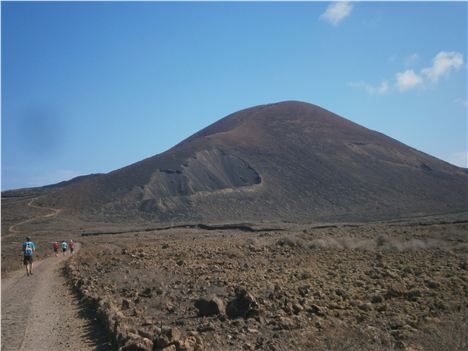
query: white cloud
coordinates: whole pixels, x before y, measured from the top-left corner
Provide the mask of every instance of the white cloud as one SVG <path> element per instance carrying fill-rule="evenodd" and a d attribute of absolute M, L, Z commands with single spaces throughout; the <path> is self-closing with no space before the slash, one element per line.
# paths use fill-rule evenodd
<path fill-rule="evenodd" d="M 369 83 L 362 81 L 358 82 L 352 82 L 348 83 L 349 86 L 357 88 L 363 89 L 370 95 L 383 95 L 387 93 L 389 91 L 390 87 L 387 81 L 382 81 L 380 85 L 376 86 L 373 85 Z"/>
<path fill-rule="evenodd" d="M 468 151 L 462 151 L 460 152 L 453 153 L 449 158 L 448 161 L 449 162 L 460 167 L 468 168 Z"/>
<path fill-rule="evenodd" d="M 329 5 L 325 12 L 319 17 L 328 21 L 334 25 L 338 25 L 342 20 L 351 14 L 352 8 L 352 4 L 346 2 L 335 2 Z"/>
<path fill-rule="evenodd" d="M 390 88 L 388 83 L 385 81 L 383 81 L 377 89 L 376 92 L 378 95 L 382 95 L 388 92 Z"/>
<path fill-rule="evenodd" d="M 412 70 L 405 70 L 407 71 L 397 73 L 395 77 L 396 81 L 396 86 L 398 90 L 402 92 L 420 86 L 422 86 L 423 82 L 423 80 L 421 76 L 417 74 Z"/>
<path fill-rule="evenodd" d="M 54 184 L 59 182 L 69 180 L 78 176 L 83 175 L 83 173 L 78 171 L 70 170 L 59 170 L 40 176 L 34 178 L 29 181 L 29 185 L 34 187 Z"/>
<path fill-rule="evenodd" d="M 437 54 L 433 60 L 433 66 L 426 68 L 421 71 L 423 75 L 431 81 L 436 82 L 443 76 L 448 76 L 452 70 L 456 70 L 460 69 L 463 65 L 464 61 L 462 54 L 457 52 L 448 52 L 442 51 Z"/>
<path fill-rule="evenodd" d="M 433 58 L 433 66 L 422 69 L 419 75 L 412 70 L 407 70 L 396 74 L 396 86 L 399 91 L 403 92 L 417 87 L 421 87 L 425 85 L 429 82 L 436 83 L 443 76 L 448 76 L 453 70 L 457 70 L 462 67 L 464 62 L 463 55 L 457 52 L 449 52 L 441 51 Z"/>
<path fill-rule="evenodd" d="M 414 69 L 407 69 L 404 71 L 396 73 L 394 80 L 390 84 L 384 80 L 378 87 L 362 81 L 348 83 L 348 85 L 357 88 L 361 88 L 371 95 L 383 95 L 396 88 L 399 92 L 405 92 L 412 89 L 419 88 L 424 88 L 431 83 L 435 85 L 441 77 L 450 75 L 451 72 L 461 69 L 464 64 L 464 59 L 463 54 L 456 52 L 450 52 L 440 51 L 433 59 L 433 66 L 421 69 L 418 74 Z M 416 63 L 420 59 L 419 54 L 414 53 L 405 58 L 405 65 Z M 467 99 L 457 99 L 453 102 L 467 106 Z M 392 61 L 396 59 L 396 55 L 392 55 L 387 60 Z"/>

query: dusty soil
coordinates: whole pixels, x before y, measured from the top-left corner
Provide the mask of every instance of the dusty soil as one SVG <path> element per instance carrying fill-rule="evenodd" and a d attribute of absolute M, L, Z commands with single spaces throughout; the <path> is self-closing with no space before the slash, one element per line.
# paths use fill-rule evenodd
<path fill-rule="evenodd" d="M 39 351 L 60 350 L 109 350 L 110 348 L 104 335 L 96 326 L 89 311 L 82 307 L 67 283 L 62 272 L 65 257 L 61 256 L 46 259 L 34 264 L 33 276 L 27 277 L 24 270 L 16 271 L 10 274 L 8 278 L 2 279 L 2 350 L 35 350 Z"/>
<path fill-rule="evenodd" d="M 179 229 L 162 232 L 90 237 L 85 239 L 82 254 L 69 263 L 68 272 L 78 291 L 96 306 L 97 313 L 122 350 L 395 350 L 464 350 L 467 346 L 468 325 L 467 220 L 426 219 L 421 221 L 315 227 L 298 227 L 287 231 L 251 233 L 235 231 Z"/>

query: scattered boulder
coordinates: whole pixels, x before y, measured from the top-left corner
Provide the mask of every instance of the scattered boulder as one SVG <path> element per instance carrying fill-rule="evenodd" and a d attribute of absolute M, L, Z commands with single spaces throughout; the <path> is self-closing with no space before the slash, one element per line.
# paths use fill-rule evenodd
<path fill-rule="evenodd" d="M 181 338 L 181 333 L 179 329 L 177 328 L 171 328 L 165 327 L 163 328 L 162 328 L 160 333 L 157 335 L 153 341 L 154 343 L 154 348 L 157 350 L 163 350 L 179 341 Z"/>
<path fill-rule="evenodd" d="M 291 330 L 295 328 L 296 327 L 295 323 L 291 318 L 287 317 L 280 317 L 277 324 L 278 325 L 278 329 L 287 330 Z"/>
<path fill-rule="evenodd" d="M 343 298 L 343 299 L 347 299 L 348 298 L 348 294 L 342 289 L 339 288 L 335 289 L 336 296 L 337 295 Z"/>
<path fill-rule="evenodd" d="M 304 310 L 303 306 L 299 305 L 301 304 L 295 303 L 292 307 L 292 309 L 294 313 L 294 314 L 298 314 L 302 311 Z"/>
<path fill-rule="evenodd" d="M 139 328 L 137 331 L 139 335 L 143 337 L 151 340 L 153 336 L 153 334 L 149 331 L 143 328 Z"/>
<path fill-rule="evenodd" d="M 388 288 L 385 297 L 388 298 L 404 297 L 406 295 L 407 291 L 405 287 L 401 284 L 394 284 Z"/>
<path fill-rule="evenodd" d="M 415 289 L 415 290 L 408 291 L 406 295 L 407 300 L 412 301 L 417 301 L 418 298 L 422 296 L 422 294 L 420 290 Z"/>
<path fill-rule="evenodd" d="M 322 308 L 315 304 L 313 304 L 308 308 L 308 312 L 315 315 L 322 316 L 324 315 L 324 310 Z"/>
<path fill-rule="evenodd" d="M 298 288 L 298 290 L 299 294 L 303 297 L 307 297 L 309 295 L 311 288 L 310 290 L 310 285 L 304 285 L 306 286 L 302 286 Z"/>
<path fill-rule="evenodd" d="M 259 307 L 257 303 L 255 298 L 243 288 L 240 287 L 236 287 L 235 292 L 235 298 L 228 303 L 226 307 L 226 313 L 229 318 L 234 319 L 239 317 L 248 318 L 253 317 L 259 314 Z"/>
<path fill-rule="evenodd" d="M 175 313 L 176 309 L 174 305 L 172 303 L 168 302 L 167 302 L 165 306 L 168 313 L 173 314 L 171 313 Z"/>
<path fill-rule="evenodd" d="M 131 306 L 131 301 L 127 299 L 123 299 L 122 302 L 122 309 L 125 310 L 129 309 Z"/>
<path fill-rule="evenodd" d="M 358 307 L 359 309 L 364 311 L 368 311 L 372 309 L 372 307 L 371 303 L 367 302 L 363 303 L 362 303 L 358 305 Z"/>
<path fill-rule="evenodd" d="M 153 343 L 150 339 L 146 338 L 133 337 L 126 343 L 127 344 L 119 349 L 122 351 L 151 351 L 153 347 Z"/>
<path fill-rule="evenodd" d="M 210 322 L 201 324 L 197 327 L 197 331 L 201 333 L 213 331 L 215 330 L 213 323 Z"/>
<path fill-rule="evenodd" d="M 143 289 L 139 294 L 139 296 L 144 297 L 150 298 L 152 297 L 152 293 L 151 288 L 148 287 L 148 288 Z"/>
<path fill-rule="evenodd" d="M 200 337 L 192 335 L 190 336 L 189 336 L 185 339 L 177 343 L 177 351 L 203 351 L 204 349 L 203 343 Z"/>
<path fill-rule="evenodd" d="M 398 316 L 389 320 L 388 324 L 390 328 L 391 329 L 393 330 L 402 328 L 405 324 L 404 320 L 400 317 Z"/>
<path fill-rule="evenodd" d="M 212 316 L 226 313 L 225 312 L 225 308 L 224 303 L 220 298 L 216 297 L 212 297 L 207 299 L 201 298 L 195 301 L 195 306 L 198 310 L 198 317 Z"/>

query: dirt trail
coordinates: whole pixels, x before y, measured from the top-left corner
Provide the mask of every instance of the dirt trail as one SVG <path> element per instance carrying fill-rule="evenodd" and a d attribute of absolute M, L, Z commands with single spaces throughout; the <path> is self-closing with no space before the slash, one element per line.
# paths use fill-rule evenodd
<path fill-rule="evenodd" d="M 12 350 L 34 350 L 38 351 L 69 350 L 111 350 L 104 335 L 89 317 L 86 310 L 81 307 L 77 299 L 70 290 L 61 271 L 66 257 L 60 256 L 46 259 L 35 264 L 33 276 L 26 277 L 25 271 L 16 271 L 7 278 L 2 280 L 1 292 L 2 296 L 2 330 L 1 349 L 5 351 Z"/>
<path fill-rule="evenodd" d="M 37 198 L 37 197 L 28 202 L 27 206 L 34 208 L 42 210 L 50 210 L 51 212 L 47 214 L 43 215 L 40 215 L 20 222 L 12 225 L 8 228 L 8 235 L 2 235 L 2 239 L 13 236 L 13 235 L 21 233 L 21 230 L 17 229 L 18 226 L 28 223 L 40 218 L 46 218 L 53 217 L 59 214 L 62 210 L 63 209 L 57 209 L 49 208 L 38 206 L 33 203 Z"/>

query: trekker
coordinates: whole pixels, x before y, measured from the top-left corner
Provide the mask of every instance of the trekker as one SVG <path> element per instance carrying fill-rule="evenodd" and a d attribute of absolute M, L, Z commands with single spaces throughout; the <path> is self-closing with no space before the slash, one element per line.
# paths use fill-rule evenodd
<path fill-rule="evenodd" d="M 64 239 L 61 244 L 63 255 L 64 256 L 65 256 L 68 246 L 67 242 Z"/>
<path fill-rule="evenodd" d="M 56 258 L 58 255 L 59 246 L 60 246 L 58 242 L 57 241 L 53 243 L 53 248 Z"/>
<path fill-rule="evenodd" d="M 71 241 L 70 239 L 70 244 L 69 244 L 71 255 L 73 255 L 74 251 L 75 244 L 72 239 Z"/>
<path fill-rule="evenodd" d="M 23 256 L 23 264 L 24 264 L 26 268 L 27 276 L 31 275 L 33 274 L 32 270 L 33 266 L 33 255 L 36 249 L 36 245 L 32 242 L 30 237 L 26 237 L 26 241 L 22 244 Z"/>

